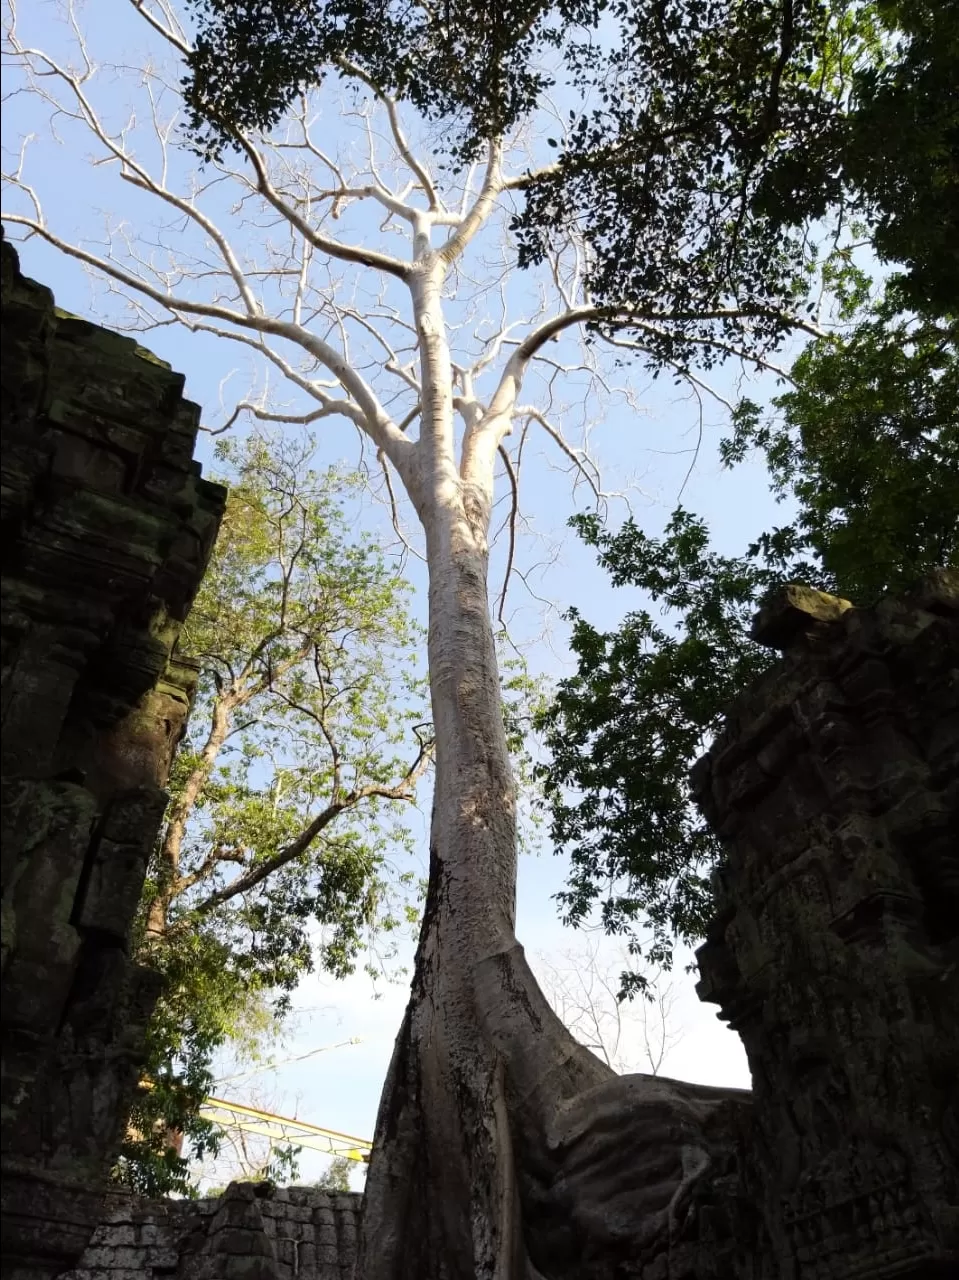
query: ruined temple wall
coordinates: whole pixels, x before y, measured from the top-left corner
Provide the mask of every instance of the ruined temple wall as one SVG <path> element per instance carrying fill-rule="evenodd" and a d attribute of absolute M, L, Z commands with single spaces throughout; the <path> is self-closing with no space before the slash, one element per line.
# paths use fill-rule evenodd
<path fill-rule="evenodd" d="M 959 1275 L 959 574 L 945 572 L 912 597 L 861 610 L 804 588 L 790 588 L 757 619 L 755 638 L 783 651 L 783 661 L 738 700 L 693 778 L 699 804 L 724 845 L 724 862 L 716 877 L 717 915 L 699 955 L 701 999 L 720 1004 L 722 1016 L 744 1041 L 753 1077 L 755 1185 L 764 1187 L 763 1215 L 781 1280 L 858 1280 Z"/>
<path fill-rule="evenodd" d="M 158 992 L 156 975 L 130 961 L 128 938 L 166 800 L 163 788 L 188 711 L 197 671 L 173 647 L 204 570 L 222 514 L 224 490 L 203 480 L 193 457 L 200 411 L 182 397 L 183 379 L 130 340 L 58 311 L 49 290 L 22 276 L 15 252 L 2 242 L 2 616 L 0 670 L 2 689 L 2 1046 L 3 1238 L 4 1277 L 52 1275 L 75 1260 L 97 1218 L 99 1189 L 115 1152 L 142 1057 L 143 1034 Z"/>
<path fill-rule="evenodd" d="M 273 1188 L 270 1184 L 233 1183 L 222 1196 L 205 1200 L 149 1202 L 126 1196 L 112 1196 L 103 1218 L 75 1269 L 65 1274 L 59 1280 L 166 1280 L 172 1275 L 199 1280 L 351 1280 L 356 1253 L 357 1222 L 362 1196 L 355 1193 L 331 1193 L 308 1187 Z"/>

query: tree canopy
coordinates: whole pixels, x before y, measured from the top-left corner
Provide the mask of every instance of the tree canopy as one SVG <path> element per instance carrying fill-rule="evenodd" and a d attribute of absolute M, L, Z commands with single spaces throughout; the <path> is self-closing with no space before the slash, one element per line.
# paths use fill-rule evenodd
<path fill-rule="evenodd" d="M 151 1025 L 147 1077 L 118 1172 L 124 1180 L 149 1193 L 189 1189 L 188 1161 L 216 1144 L 216 1133 L 196 1112 L 211 1088 L 213 1055 L 228 1043 L 242 1059 L 276 1036 L 298 981 L 316 965 L 337 977 L 348 973 L 371 944 L 415 917 L 418 880 L 409 856 L 414 832 L 404 816 L 432 754 L 432 733 L 417 656 L 419 632 L 408 611 L 408 588 L 375 540 L 351 538 L 344 502 L 359 485 L 358 477 L 311 470 L 312 440 L 292 442 L 256 435 L 218 445 L 221 478 L 230 482 L 227 508 L 211 563 L 180 639 L 180 649 L 200 663 L 200 682 L 186 737 L 175 758 L 169 811 L 143 893 L 137 937 L 138 957 L 164 972 L 166 983 Z M 184 1156 L 170 1148 L 174 1133 L 189 1140 Z"/>
<path fill-rule="evenodd" d="M 803 270 L 810 223 L 855 212 L 870 223 L 876 253 L 908 267 L 904 280 L 913 306 L 955 307 L 959 296 L 959 114 L 954 87 L 959 55 L 959 20 L 953 6 L 897 0 L 749 0 L 556 0 L 523 6 L 457 0 L 439 10 L 402 0 L 372 5 L 369 0 L 234 3 L 192 0 L 199 28 L 185 85 L 193 144 L 208 158 L 237 143 L 238 130 L 274 127 L 304 87 L 349 72 L 442 123 L 446 164 L 467 164 L 487 142 L 533 119 L 547 94 L 562 104 L 568 119 L 545 138 L 548 159 L 512 184 L 524 197 L 514 221 L 521 263 L 537 262 L 575 226 L 590 248 L 585 283 L 612 326 L 622 326 L 624 310 L 640 313 L 643 348 L 665 364 L 716 361 L 747 334 L 749 350 L 762 350 L 795 324 L 807 290 Z"/>
<path fill-rule="evenodd" d="M 868 53 L 875 26 L 870 7 L 846 3 L 710 0 L 584 0 L 527 6 L 458 4 L 438 10 L 410 3 L 250 3 L 195 0 L 199 29 L 186 83 L 190 134 L 202 154 L 215 157 L 247 127 L 272 128 L 302 88 L 336 72 L 354 74 L 448 126 L 442 133 L 446 164 L 466 164 L 480 148 L 534 117 L 548 91 L 567 106 L 568 123 L 548 137 L 546 161 L 510 184 L 524 198 L 513 223 L 522 264 L 539 262 L 575 228 L 588 245 L 584 282 L 597 311 L 590 322 L 602 330 L 634 326 L 655 364 L 711 363 L 741 346 L 756 354 L 798 323 L 806 289 L 804 225 L 808 203 L 771 198 L 798 155 L 822 154 L 849 104 L 848 74 Z"/>
<path fill-rule="evenodd" d="M 572 874 L 560 901 L 569 920 L 580 924 L 598 905 L 607 931 L 634 936 L 642 921 L 654 929 L 647 958 L 669 964 L 676 937 L 688 943 L 701 939 L 713 905 L 708 872 L 721 857 L 721 846 L 691 804 L 688 780 L 690 763 L 707 748 L 730 701 L 775 660 L 750 638 L 750 624 L 764 595 L 779 583 L 801 580 L 867 606 L 887 590 L 906 591 L 926 572 L 959 561 L 959 333 L 954 322 L 911 316 L 897 308 L 894 289 L 876 307 L 863 309 L 847 334 L 811 342 L 794 362 L 789 387 L 764 411 L 752 401 L 740 401 L 721 453 L 730 467 L 757 449 L 767 462 L 773 490 L 796 508 L 793 520 L 759 535 L 740 557 L 712 552 L 706 522 L 679 507 L 660 538 L 650 538 L 631 520 L 612 533 L 594 516 L 575 517 L 574 524 L 617 586 L 639 588 L 661 611 L 631 610 L 618 629 L 603 633 L 574 611 L 570 614 L 577 673 L 563 682 L 541 721 L 551 758 L 543 771 L 554 839 L 572 854 Z M 625 986 L 644 984 L 636 975 Z"/>

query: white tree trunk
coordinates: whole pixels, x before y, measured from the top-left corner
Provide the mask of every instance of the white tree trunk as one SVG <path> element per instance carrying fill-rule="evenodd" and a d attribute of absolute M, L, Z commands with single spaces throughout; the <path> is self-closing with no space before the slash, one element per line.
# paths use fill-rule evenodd
<path fill-rule="evenodd" d="M 520 1262 L 519 1205 L 507 1091 L 511 1038 L 529 1039 L 536 1020 L 555 1021 L 547 1009 L 531 1009 L 525 971 L 513 932 L 516 864 L 514 791 L 504 733 L 497 669 L 486 591 L 486 549 L 467 519 L 461 501 L 454 501 L 427 527 L 430 569 L 430 663 L 437 752 L 430 857 L 430 883 L 410 1005 L 397 1044 L 381 1108 L 367 1190 L 363 1257 L 357 1274 L 365 1280 L 405 1277 L 506 1277 L 524 1275 Z M 506 1027 L 490 1026 L 490 1015 L 506 1012 Z M 520 983 L 504 982 L 519 958 Z"/>
<path fill-rule="evenodd" d="M 431 828 L 429 885 L 411 992 L 381 1101 L 366 1191 L 356 1280 L 570 1280 L 643 1274 L 621 1268 L 623 1256 L 658 1258 L 696 1181 L 711 1163 L 703 1126 L 731 1091 L 706 1090 L 642 1076 L 618 1077 L 571 1036 L 543 997 L 515 937 L 516 813 L 487 590 L 488 538 L 500 407 L 467 422 L 459 466 L 454 455 L 452 371 L 440 300 L 443 265 L 423 240 L 411 280 L 422 376 L 422 423 L 415 470 L 403 476 L 425 529 L 429 570 L 429 663 L 436 746 L 436 779 Z"/>
<path fill-rule="evenodd" d="M 638 1076 L 619 1077 L 575 1041 L 553 1012 L 535 982 L 514 935 L 515 812 L 486 591 L 486 556 L 462 511 L 453 509 L 431 527 L 430 650 L 437 743 L 437 781 L 431 833 L 430 882 L 411 995 L 382 1098 L 367 1186 L 356 1280 L 580 1280 L 655 1274 L 665 1249 L 673 1269 L 660 1275 L 699 1277 L 699 1245 L 681 1240 L 691 1195 L 719 1152 L 731 1159 L 728 1103 L 742 1094 Z"/>

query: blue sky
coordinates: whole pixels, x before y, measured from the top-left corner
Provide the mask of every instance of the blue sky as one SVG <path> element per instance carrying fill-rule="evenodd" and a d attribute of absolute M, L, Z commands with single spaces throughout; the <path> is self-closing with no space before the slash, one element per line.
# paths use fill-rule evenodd
<path fill-rule="evenodd" d="M 681 492 L 684 505 L 707 518 L 717 551 L 739 554 L 758 532 L 783 518 L 768 492 L 764 469 L 749 461 L 732 472 L 722 470 L 716 453 L 726 417 L 721 405 L 707 401 L 704 414 L 665 377 L 655 382 L 640 368 L 631 371 L 632 401 L 616 395 L 594 408 L 599 417 L 591 443 L 610 489 L 630 488 L 633 513 L 650 534 L 661 531 Z M 313 977 L 298 992 L 296 1032 L 280 1053 L 292 1057 L 355 1037 L 360 1043 L 322 1053 L 259 1079 L 274 1108 L 338 1130 L 370 1137 L 383 1078 L 406 999 L 405 985 L 381 987 L 377 999 L 366 976 L 358 975 L 341 984 Z M 537 599 L 515 586 L 511 629 L 533 671 L 553 680 L 571 669 L 561 611 L 573 604 L 592 622 L 608 627 L 645 601 L 633 590 L 612 590 L 590 553 L 564 527 L 581 498 L 571 500 L 569 479 L 555 470 L 564 461 L 545 438 L 538 440 L 522 479 L 523 506 L 532 528 L 521 550 Z M 25 172 L 42 196 L 49 224 L 67 238 L 103 243 L 105 226 L 125 217 L 130 235 L 148 246 L 155 236 L 152 200 L 117 179 L 115 168 L 90 166 L 94 145 L 71 122 L 60 119 L 53 134 L 48 111 L 22 95 L 9 101 L 3 120 L 6 160 L 17 151 L 21 134 L 34 132 Z M 229 343 L 172 325 L 152 330 L 140 340 L 186 376 L 186 394 L 203 406 L 207 425 L 222 419 L 221 405 L 246 392 L 257 373 L 245 352 Z M 680 994 L 672 1017 L 683 1035 L 663 1066 L 666 1074 L 710 1084 L 748 1085 L 748 1071 L 738 1039 L 717 1021 L 713 1009 L 698 1003 L 681 954 L 673 976 Z M 575 941 L 559 922 L 553 896 L 564 884 L 564 858 L 545 852 L 521 859 L 517 933 L 529 954 L 554 953 Z M 36 238 L 19 247 L 23 272 L 53 288 L 59 306 L 107 324 L 123 318 L 117 301 L 95 288 L 82 268 Z M 138 65 L 148 41 L 128 2 L 107 0 L 78 10 L 93 51 L 107 63 Z M 136 86 L 121 70 L 105 66 L 96 93 L 109 119 L 118 124 Z M 62 48 L 64 36 L 53 3 L 31 5 L 29 43 Z M 321 461 L 356 462 L 356 440 L 351 428 L 336 421 L 322 438 Z M 508 303 L 521 309 L 532 305 L 534 278 L 518 276 L 509 284 Z M 354 146 L 355 133 L 332 117 L 323 125 L 325 146 Z M 384 507 L 369 502 L 356 515 L 365 527 L 391 535 Z M 728 367 L 714 379 L 724 395 L 734 398 L 737 370 Z M 173 179 L 184 182 L 192 161 L 183 153 L 173 153 Z M 210 208 L 229 219 L 230 199 L 215 188 Z M 407 568 L 424 605 L 424 575 L 416 560 Z M 305 1153 L 301 1165 L 305 1177 L 319 1170 L 324 1159 Z M 198 456 L 207 466 L 211 459 L 210 437 L 201 437 Z M 503 549 L 494 555 L 493 590 L 498 589 Z M 360 217 L 350 228 L 357 236 L 371 231 Z M 612 504 L 611 517 L 621 519 L 626 507 Z M 609 369 L 612 378 L 624 380 L 628 371 Z M 166 231 L 164 243 L 175 243 L 176 231 Z M 255 232 L 244 229 L 244 250 Z M 184 232 L 184 255 L 194 250 Z M 756 398 L 773 384 L 751 390 Z M 3 207 L 19 207 L 17 195 Z"/>

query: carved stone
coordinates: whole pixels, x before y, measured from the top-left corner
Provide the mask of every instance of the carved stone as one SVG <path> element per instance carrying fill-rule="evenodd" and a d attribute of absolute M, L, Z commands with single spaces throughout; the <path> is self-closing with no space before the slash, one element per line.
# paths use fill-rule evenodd
<path fill-rule="evenodd" d="M 731 707 L 724 730 L 693 772 L 694 788 L 706 817 L 723 842 L 726 862 L 716 876 L 717 916 L 699 953 L 701 999 L 714 1003 L 745 1044 L 753 1077 L 754 1163 L 777 1276 L 785 1280 L 854 1280 L 959 1275 L 959 573 L 943 571 L 911 599 L 886 601 L 863 611 L 805 588 L 790 588 L 757 619 L 756 638 L 785 648 L 784 661 Z"/>
<path fill-rule="evenodd" d="M 202 576 L 222 512 L 225 491 L 202 480 L 193 453 L 200 411 L 182 398 L 183 379 L 130 340 L 58 311 L 49 290 L 22 276 L 14 249 L 2 242 L 2 758 L 2 1018 L 3 1277 L 53 1276 L 76 1260 L 99 1216 L 104 1179 L 115 1153 L 141 1060 L 143 1034 L 157 995 L 156 975 L 130 962 L 127 942 L 166 799 L 163 786 L 187 716 L 196 669 L 173 653 L 177 634 Z"/>
<path fill-rule="evenodd" d="M 309 1187 L 276 1188 L 268 1183 L 232 1183 L 220 1197 L 194 1201 L 147 1201 L 114 1193 L 107 1198 L 103 1218 L 77 1265 L 59 1280 L 263 1280 L 351 1280 L 356 1249 L 356 1224 L 363 1197 L 353 1193 L 332 1193 Z"/>

